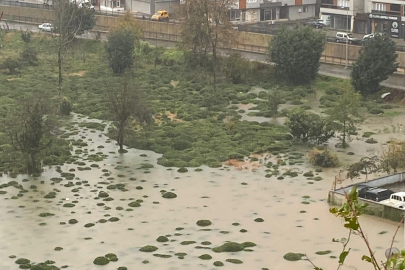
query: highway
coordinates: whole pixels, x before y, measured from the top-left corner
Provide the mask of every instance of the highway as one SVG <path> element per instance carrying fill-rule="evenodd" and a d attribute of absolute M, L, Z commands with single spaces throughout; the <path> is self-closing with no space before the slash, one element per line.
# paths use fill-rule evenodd
<path fill-rule="evenodd" d="M 351 69 L 346 69 L 340 66 L 324 64 L 320 64 L 319 74 L 333 77 L 348 79 L 350 76 Z M 388 79 L 384 81 L 381 85 L 391 88 L 405 90 L 405 76 L 397 75 L 391 75 Z M 13 22 L 8 24 L 9 29 L 18 30 L 29 30 L 33 32 L 39 32 L 38 25 L 17 23 Z M 264 62 L 269 63 L 267 55 L 258 53 L 248 52 L 244 52 L 240 51 L 241 55 L 245 58 L 255 61 Z M 157 45 L 167 47 L 173 47 L 175 44 L 175 42 L 169 41 L 151 40 L 147 40 L 153 45 Z M 97 34 L 93 32 L 87 32 L 77 38 L 90 39 L 95 39 Z M 5 28 L 7 23 L 1 21 L 0 27 Z M 101 33 L 101 40 L 106 40 L 106 35 Z"/>

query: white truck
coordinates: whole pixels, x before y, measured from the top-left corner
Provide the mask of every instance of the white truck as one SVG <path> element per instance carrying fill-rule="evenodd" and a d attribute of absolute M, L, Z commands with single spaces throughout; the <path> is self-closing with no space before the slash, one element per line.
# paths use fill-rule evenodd
<path fill-rule="evenodd" d="M 391 194 L 389 199 L 381 201 L 380 203 L 382 204 L 391 206 L 396 208 L 405 209 L 405 192 L 398 192 Z"/>

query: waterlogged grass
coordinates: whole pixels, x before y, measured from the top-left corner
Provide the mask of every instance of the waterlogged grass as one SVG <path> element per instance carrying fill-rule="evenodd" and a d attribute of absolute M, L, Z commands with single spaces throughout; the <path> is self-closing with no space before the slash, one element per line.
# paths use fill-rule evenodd
<path fill-rule="evenodd" d="M 241 121 L 237 104 L 255 104 L 255 115 L 271 117 L 268 107 L 268 93 L 276 86 L 271 67 L 252 65 L 255 69 L 250 77 L 242 84 L 234 84 L 223 81 L 218 84 L 215 91 L 207 79 L 201 74 L 177 61 L 168 65 L 159 65 L 155 68 L 150 59 L 155 58 L 144 54 L 138 61 L 132 75 L 136 80 L 133 85 L 142 91 L 145 100 L 154 116 L 155 124 L 140 130 L 133 126 L 127 130 L 125 145 L 144 150 L 150 150 L 163 154 L 157 164 L 169 167 L 197 167 L 203 164 L 213 167 L 221 167 L 221 163 L 231 158 L 241 158 L 252 153 L 273 152 L 283 152 L 289 147 L 291 138 L 287 127 L 275 124 Z M 123 80 L 113 75 L 105 58 L 103 44 L 94 40 L 76 40 L 63 61 L 63 87 L 61 95 L 68 98 L 73 105 L 74 112 L 105 120 L 112 120 L 108 107 L 107 93 Z M 32 67 L 28 66 L 23 68 L 20 73 L 10 75 L 4 70 L 0 70 L 0 80 L 2 84 L 2 95 L 0 99 L 0 114 L 4 115 L 9 107 L 14 106 L 19 100 L 35 93 L 56 100 L 57 94 L 57 58 L 54 44 L 48 35 L 32 34 L 31 45 L 38 53 L 39 65 Z M 313 84 L 300 87 L 280 86 L 280 90 L 283 94 L 283 103 L 295 104 L 297 100 L 304 103 L 316 91 L 329 92 L 332 84 L 336 89 L 346 82 L 343 80 L 320 76 Z M 25 44 L 21 40 L 19 32 L 7 34 L 0 58 L 1 63 L 6 57 L 17 56 L 24 48 Z M 44 155 L 44 165 L 60 164 L 67 160 L 66 154 L 67 144 L 58 143 L 56 148 Z M 19 172 L 25 171 L 23 164 L 13 164 L 14 157 L 3 154 L 0 158 L 0 162 L 5 170 L 16 167 Z M 5 134 L 0 134 L 0 150 L 4 153 L 12 151 Z M 82 128 L 103 130 L 105 124 L 81 123 Z M 68 138 L 70 134 L 76 134 L 73 129 L 62 136 Z M 85 146 L 86 142 L 76 141 L 71 143 Z M 257 85 L 263 88 L 257 91 L 251 88 Z M 104 157 L 93 157 L 96 162 Z M 279 115 L 286 115 L 285 110 Z M 108 136 L 113 137 L 111 130 Z"/>

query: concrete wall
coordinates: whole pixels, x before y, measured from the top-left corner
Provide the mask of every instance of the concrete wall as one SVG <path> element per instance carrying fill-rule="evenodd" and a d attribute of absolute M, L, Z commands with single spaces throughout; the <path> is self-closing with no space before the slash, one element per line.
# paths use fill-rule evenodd
<path fill-rule="evenodd" d="M 1 12 L 4 12 L 4 15 L 22 16 L 25 17 L 37 18 L 46 21 L 53 21 L 54 19 L 54 15 L 52 11 L 43 9 L 31 8 L 27 8 L 8 6 L 1 6 Z"/>
<path fill-rule="evenodd" d="M 403 173 L 399 173 L 382 177 L 365 182 L 358 183 L 357 185 L 359 184 L 366 184 L 371 187 L 381 187 L 387 185 L 405 181 L 405 172 L 401 172 Z M 353 184 L 346 187 L 340 188 L 335 190 L 335 192 L 342 194 L 349 192 L 353 186 L 357 184 Z"/>
<path fill-rule="evenodd" d="M 358 201 L 362 203 L 367 203 L 368 205 L 366 209 L 366 214 L 373 215 L 381 217 L 395 221 L 401 221 L 403 215 L 404 215 L 405 211 L 400 209 L 385 205 L 383 205 L 373 201 L 360 198 L 358 198 Z M 328 201 L 331 205 L 332 204 L 340 206 L 347 201 L 345 195 L 334 191 L 329 191 Z"/>

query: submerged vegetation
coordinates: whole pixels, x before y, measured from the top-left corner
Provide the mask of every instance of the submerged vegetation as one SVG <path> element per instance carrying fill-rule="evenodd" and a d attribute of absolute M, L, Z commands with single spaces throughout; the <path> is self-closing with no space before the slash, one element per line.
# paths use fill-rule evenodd
<path fill-rule="evenodd" d="M 227 77 L 227 71 L 219 68 L 228 66 L 227 61 L 235 62 L 239 55 L 234 55 L 230 58 L 219 58 L 217 63 L 219 71 L 214 91 L 208 74 L 196 68 L 190 68 L 189 58 L 180 51 L 174 49 L 170 50 L 154 49 L 146 43 L 140 43 L 134 52 L 136 62 L 132 71 L 134 79 L 128 83 L 135 84 L 145 103 L 149 105 L 148 111 L 153 113 L 154 123 L 143 127 L 131 118 L 126 118 L 125 143 L 128 147 L 152 151 L 163 154 L 157 164 L 169 167 L 197 167 L 204 164 L 213 167 L 221 167 L 222 163 L 230 159 L 243 159 L 253 153 L 286 153 L 294 138 L 319 144 L 326 142 L 334 133 L 331 122 L 325 118 L 312 113 L 299 112 L 317 119 L 309 134 L 300 135 L 290 131 L 292 120 L 288 121 L 288 126 L 264 120 L 259 117 L 291 117 L 289 111 L 294 108 L 313 109 L 310 101 L 316 98 L 315 92 L 324 93 L 320 100 L 326 114 L 338 105 L 340 92 L 333 89 L 346 87 L 347 83 L 340 79 L 334 79 L 320 76 L 313 83 L 302 86 L 289 85 L 278 80 L 272 67 L 259 63 L 252 63 L 241 58 L 237 60 L 241 68 L 251 75 L 236 79 Z M 0 99 L 0 114 L 5 117 L 11 107 L 20 102 L 27 93 L 25 89 L 49 99 L 62 102 L 60 106 L 72 108 L 73 112 L 104 120 L 114 120 L 109 110 L 110 106 L 108 91 L 119 86 L 122 81 L 121 77 L 114 76 L 105 57 L 102 42 L 97 40 L 74 40 L 64 63 L 63 83 L 64 81 L 63 99 L 58 98 L 55 60 L 57 51 L 50 45 L 52 41 L 47 35 L 33 33 L 30 37 L 30 47 L 37 51 L 37 66 L 25 66 L 19 74 L 9 74 L 6 70 L 0 71 L 0 81 L 2 81 L 2 95 Z M 27 168 L 24 158 L 14 151 L 5 133 L 0 133 L 1 169 L 6 172 L 25 173 Z M 58 141 L 48 148 L 44 149 L 39 158 L 43 165 L 58 165 L 68 161 L 75 162 L 70 156 L 68 142 L 54 138 Z M 25 46 L 18 33 L 7 33 L 0 58 L 0 62 L 7 61 L 6 57 L 24 50 Z M 104 130 L 105 124 L 79 123 L 81 127 Z M 110 127 L 108 134 L 111 138 L 116 138 L 116 131 Z M 60 136 L 67 139 L 74 130 L 67 130 Z M 251 116 L 253 121 L 241 121 L 243 115 Z M 75 141 L 71 144 L 82 144 L 86 146 L 85 142 Z M 280 104 L 286 107 L 279 111 Z M 301 123 L 296 123 L 301 127 L 306 127 Z M 250 105 L 245 109 L 240 109 L 246 105 Z M 276 100 L 273 93 L 278 93 Z"/>

